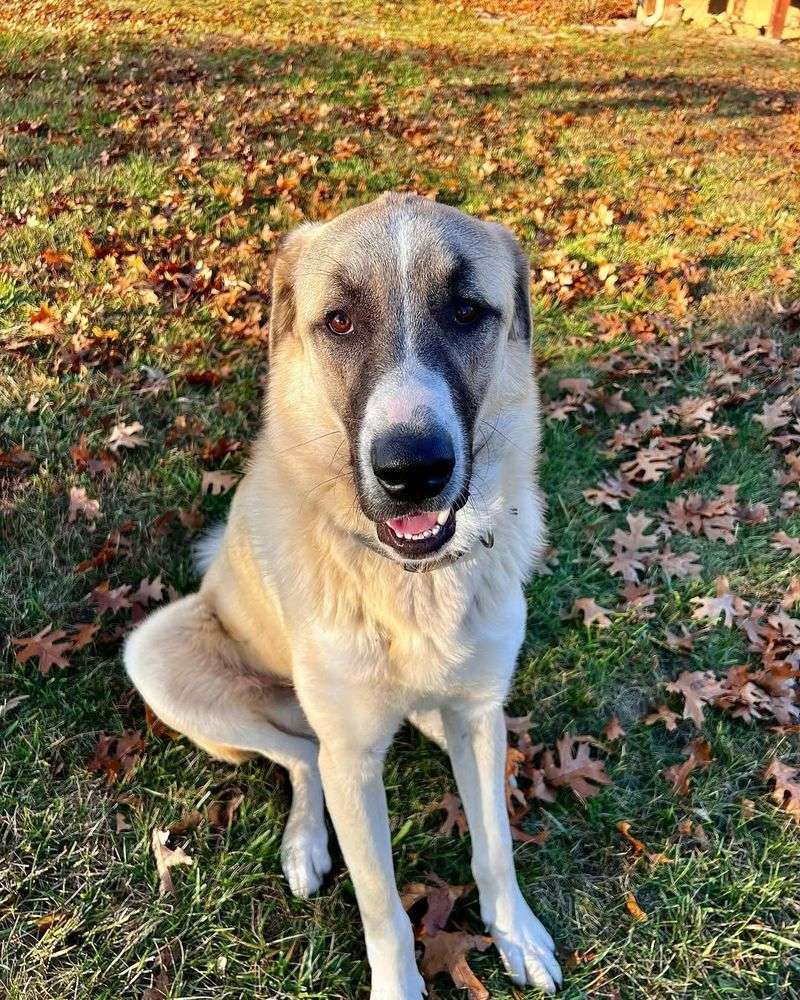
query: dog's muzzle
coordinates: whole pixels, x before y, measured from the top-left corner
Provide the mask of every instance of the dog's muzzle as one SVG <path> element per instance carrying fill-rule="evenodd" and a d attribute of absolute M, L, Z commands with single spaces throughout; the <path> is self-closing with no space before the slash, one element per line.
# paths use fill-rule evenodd
<path fill-rule="evenodd" d="M 408 559 L 419 559 L 433 554 L 451 539 L 455 531 L 455 511 L 452 505 L 435 507 L 436 499 L 447 495 L 456 463 L 455 449 L 451 436 L 444 428 L 436 428 L 415 433 L 405 429 L 394 429 L 383 433 L 373 442 L 370 452 L 370 462 L 375 479 L 384 493 L 387 503 L 397 510 L 397 514 L 377 523 L 377 534 L 380 541 Z"/>

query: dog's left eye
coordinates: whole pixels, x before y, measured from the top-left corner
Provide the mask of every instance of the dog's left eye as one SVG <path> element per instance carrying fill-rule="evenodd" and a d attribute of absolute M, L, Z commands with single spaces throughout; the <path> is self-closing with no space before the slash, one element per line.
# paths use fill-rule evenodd
<path fill-rule="evenodd" d="M 477 322 L 481 315 L 481 308 L 474 302 L 467 300 L 461 300 L 456 303 L 453 310 L 453 318 L 458 325 L 465 326 L 473 325 Z"/>
<path fill-rule="evenodd" d="M 331 332 L 339 336 L 344 336 L 353 332 L 353 324 L 349 315 L 344 310 L 336 310 L 326 315 L 326 325 Z"/>

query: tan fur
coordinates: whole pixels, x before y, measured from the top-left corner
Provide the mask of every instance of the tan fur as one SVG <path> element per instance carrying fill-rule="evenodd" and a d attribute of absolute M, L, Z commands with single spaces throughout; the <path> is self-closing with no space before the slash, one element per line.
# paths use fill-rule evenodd
<path fill-rule="evenodd" d="M 305 227 L 291 237 L 276 266 L 274 324 L 265 419 L 246 475 L 236 491 L 224 534 L 198 591 L 154 614 L 133 634 L 126 648 L 126 668 L 145 699 L 163 720 L 215 756 L 233 762 L 258 752 L 289 768 L 295 794 L 284 840 L 284 868 L 295 893 L 314 892 L 330 865 L 325 844 L 320 767 L 331 814 L 358 893 L 373 971 L 373 999 L 413 1000 L 421 995 L 407 924 L 391 891 L 391 862 L 378 782 L 382 757 L 400 720 L 410 718 L 439 742 L 449 744 L 459 780 L 476 766 L 491 772 L 485 792 L 468 795 L 472 826 L 481 821 L 488 839 L 474 861 L 485 916 L 514 979 L 551 988 L 558 978 L 545 933 L 521 899 L 510 861 L 510 841 L 502 810 L 501 710 L 525 624 L 521 588 L 544 541 L 541 501 L 535 484 L 539 403 L 528 343 L 516 339 L 499 343 L 476 426 L 476 445 L 487 442 L 475 462 L 470 502 L 463 512 L 465 555 L 432 571 L 416 573 L 364 546 L 360 538 L 375 531 L 355 497 L 349 446 L 340 414 L 342 386 L 303 328 L 303 310 L 324 293 L 325 262 L 355 225 Z M 411 213 L 403 224 L 423 239 L 427 205 L 420 220 L 403 200 L 382 200 L 353 214 L 357 223 L 379 233 L 395 225 L 393 213 Z M 498 226 L 476 231 L 498 257 L 485 281 L 495 283 L 494 293 L 511 302 L 513 263 Z M 479 540 L 487 532 L 494 534 L 491 549 Z M 481 789 L 484 778 L 476 774 L 469 782 Z"/>

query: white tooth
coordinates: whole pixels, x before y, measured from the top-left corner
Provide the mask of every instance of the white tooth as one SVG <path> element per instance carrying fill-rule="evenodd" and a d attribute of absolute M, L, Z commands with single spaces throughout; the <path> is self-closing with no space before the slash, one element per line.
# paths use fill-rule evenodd
<path fill-rule="evenodd" d="M 437 516 L 437 523 L 440 525 L 444 525 L 446 522 L 450 514 L 450 508 L 440 511 Z"/>
<path fill-rule="evenodd" d="M 438 534 L 441 529 L 441 526 L 438 522 L 431 530 L 431 535 L 434 536 Z"/>
<path fill-rule="evenodd" d="M 431 537 L 432 536 L 432 532 L 429 528 L 421 534 L 421 538 L 426 539 Z"/>

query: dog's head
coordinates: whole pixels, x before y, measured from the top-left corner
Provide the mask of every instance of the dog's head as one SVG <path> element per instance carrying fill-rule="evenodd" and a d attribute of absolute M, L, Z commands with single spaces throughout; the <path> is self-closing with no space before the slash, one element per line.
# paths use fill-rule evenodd
<path fill-rule="evenodd" d="M 498 224 L 481 222 L 450 207 L 409 195 L 386 195 L 371 204 L 350 211 L 328 223 L 301 226 L 282 241 L 275 264 L 271 326 L 271 383 L 284 377 L 281 366 L 303 365 L 319 399 L 343 436 L 336 453 L 349 459 L 349 487 L 363 516 L 357 534 L 380 553 L 407 564 L 441 560 L 456 535 L 460 511 L 469 499 L 482 414 L 511 348 L 527 358 L 531 331 L 528 264 L 509 230 Z M 303 408 L 311 404 L 307 399 L 283 397 L 283 403 Z"/>

